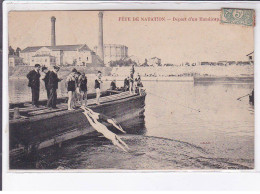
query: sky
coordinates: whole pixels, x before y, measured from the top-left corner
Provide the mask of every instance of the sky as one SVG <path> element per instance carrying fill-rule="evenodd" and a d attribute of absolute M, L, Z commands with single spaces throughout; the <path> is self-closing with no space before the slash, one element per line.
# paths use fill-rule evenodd
<path fill-rule="evenodd" d="M 238 60 L 246 60 L 246 55 L 250 53 L 254 50 L 254 31 L 253 27 L 229 24 L 222 24 L 218 21 L 200 21 L 200 17 L 205 18 L 220 18 L 220 11 L 104 11 L 104 18 L 103 22 L 104 32 L 104 44 L 120 44 L 128 46 L 129 56 L 136 56 L 142 62 L 145 58 L 158 57 L 162 59 L 162 63 L 173 63 L 175 64 L 189 62 L 207 61 Z M 51 26 L 50 17 L 56 16 L 56 45 L 87 44 L 92 50 L 98 43 L 98 11 L 21 11 L 20 11 L 18 12 L 9 12 L 9 43 L 13 48 L 20 47 L 22 50 L 28 46 L 49 46 L 51 41 Z M 165 18 L 165 21 L 147 21 L 150 17 Z M 133 21 L 133 18 L 139 18 L 139 21 Z M 197 18 L 197 21 L 189 21 L 192 19 Z M 180 21 L 173 20 L 174 17 Z M 141 18 L 146 19 L 142 22 Z"/>

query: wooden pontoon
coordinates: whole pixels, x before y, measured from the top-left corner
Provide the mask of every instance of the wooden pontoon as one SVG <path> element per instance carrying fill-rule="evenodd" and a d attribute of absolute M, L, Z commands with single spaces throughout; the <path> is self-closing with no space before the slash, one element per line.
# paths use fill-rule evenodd
<path fill-rule="evenodd" d="M 9 139 L 10 157 L 18 157 L 21 155 L 27 154 L 35 150 L 45 148 L 62 142 L 71 139 L 84 135 L 90 134 L 95 131 L 90 125 L 83 114 L 83 110 L 79 108 L 72 111 L 68 111 L 67 108 L 66 98 L 60 98 L 57 105 L 58 109 L 49 110 L 46 106 L 46 100 L 40 102 L 41 105 L 37 108 L 32 107 L 29 103 L 22 103 L 10 104 L 9 115 Z M 100 100 L 101 104 L 96 106 L 95 94 L 88 94 L 88 107 L 94 111 L 116 119 L 120 124 L 136 117 L 143 117 L 144 111 L 146 93 L 142 90 L 142 95 L 134 94 L 130 94 L 129 92 L 113 91 L 108 90 L 104 92 L 103 91 Z"/>
<path fill-rule="evenodd" d="M 194 83 L 200 83 L 211 82 L 228 83 L 253 83 L 254 81 L 254 77 L 252 76 L 242 76 L 232 77 L 224 76 L 220 77 L 222 76 L 217 77 L 213 76 L 202 76 L 196 77 L 195 75 L 194 79 Z"/>

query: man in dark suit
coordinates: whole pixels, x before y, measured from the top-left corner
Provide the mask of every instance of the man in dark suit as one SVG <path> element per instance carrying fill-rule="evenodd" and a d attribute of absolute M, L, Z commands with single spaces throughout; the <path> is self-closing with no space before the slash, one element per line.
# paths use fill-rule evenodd
<path fill-rule="evenodd" d="M 41 79 L 43 80 L 45 84 L 45 88 L 47 92 L 47 99 L 49 99 L 50 92 L 48 87 L 49 77 L 50 72 L 47 67 L 43 66 L 45 67 L 42 67 L 42 72 L 44 72 L 44 77 Z"/>
<path fill-rule="evenodd" d="M 49 107 L 49 109 L 56 109 L 57 97 L 58 82 L 59 82 L 63 79 L 59 79 L 57 75 L 58 71 L 59 71 L 59 67 L 55 66 L 53 67 L 53 71 L 50 71 L 49 76 L 48 86 L 49 92 L 49 96 L 47 104 L 47 107 Z"/>
<path fill-rule="evenodd" d="M 41 76 L 39 72 L 41 67 L 39 64 L 36 64 L 35 67 L 35 69 L 31 71 L 27 74 L 27 77 L 29 81 L 28 86 L 31 87 L 32 95 L 32 105 L 36 107 L 38 107 L 39 98 L 40 86 L 40 76 Z"/>

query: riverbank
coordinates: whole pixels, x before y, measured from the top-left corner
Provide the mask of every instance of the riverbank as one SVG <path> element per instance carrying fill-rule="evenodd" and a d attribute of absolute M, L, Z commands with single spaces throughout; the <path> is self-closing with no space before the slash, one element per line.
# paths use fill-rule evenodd
<path fill-rule="evenodd" d="M 65 79 L 69 74 L 72 70 L 74 68 L 75 68 L 80 72 L 84 72 L 87 74 L 97 74 L 97 71 L 101 71 L 104 76 L 107 76 L 111 74 L 112 67 L 94 67 L 76 66 L 71 66 L 69 67 L 61 67 L 59 72 L 59 76 L 60 78 Z M 9 77 L 9 79 L 26 79 L 26 75 L 32 70 L 35 68 L 31 66 L 20 66 L 18 67 L 9 67 L 8 71 Z"/>
<path fill-rule="evenodd" d="M 177 81 L 182 82 L 193 82 L 193 77 L 189 76 L 191 77 L 185 76 L 187 77 L 174 77 L 169 76 L 165 77 L 141 77 L 142 81 L 174 81 L 179 82 Z M 112 80 L 120 81 L 124 81 L 124 80 L 127 76 L 126 77 L 122 76 L 103 76 L 103 80 L 106 81 L 114 81 Z"/>
<path fill-rule="evenodd" d="M 241 66 L 239 65 L 221 66 L 199 65 L 197 66 L 172 66 L 168 67 L 164 66 L 156 67 L 135 67 L 135 73 L 139 74 L 143 77 L 150 77 L 147 79 L 154 79 L 154 77 L 177 77 L 177 79 L 183 79 L 183 77 L 204 76 L 228 77 L 253 76 L 254 76 L 254 66 L 252 65 L 247 65 Z M 111 75 L 117 77 L 124 77 L 129 76 L 130 71 L 130 67 L 114 67 L 111 72 Z M 169 78 L 172 79 L 176 79 L 174 78 Z"/>

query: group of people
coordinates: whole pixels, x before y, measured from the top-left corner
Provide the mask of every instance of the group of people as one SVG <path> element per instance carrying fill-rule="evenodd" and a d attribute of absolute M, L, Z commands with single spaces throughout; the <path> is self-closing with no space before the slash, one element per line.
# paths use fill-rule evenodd
<path fill-rule="evenodd" d="M 57 74 L 60 68 L 58 66 L 54 66 L 50 69 L 44 66 L 42 67 L 38 64 L 36 64 L 34 70 L 30 71 L 27 75 L 29 81 L 28 85 L 31 89 L 32 95 L 32 104 L 35 108 L 39 106 L 40 86 L 40 78 L 42 77 L 45 87 L 47 94 L 47 107 L 50 109 L 56 109 L 57 99 L 57 94 L 58 84 L 62 79 L 58 78 Z M 88 81 L 85 72 L 80 73 L 74 68 L 68 76 L 66 80 L 66 86 L 68 94 L 68 110 L 74 110 L 77 101 L 80 101 L 82 107 L 87 107 L 87 93 L 88 89 L 87 86 Z M 101 71 L 98 71 L 95 81 L 96 98 L 96 102 L 99 106 L 100 102 L 100 98 L 101 92 L 100 90 L 102 81 L 101 78 Z M 39 72 L 42 71 L 42 73 Z"/>
<path fill-rule="evenodd" d="M 141 94 L 141 90 L 143 86 L 141 79 L 141 77 L 139 73 L 138 73 L 136 78 L 134 75 L 135 71 L 134 66 L 135 65 L 133 65 L 130 70 L 130 77 L 129 75 L 126 79 L 125 77 L 124 84 L 124 90 L 127 91 L 128 91 L 133 94 L 133 93 L 135 94 L 136 93 Z"/>
<path fill-rule="evenodd" d="M 38 64 L 36 64 L 34 70 L 30 71 L 27 75 L 29 82 L 28 86 L 31 87 L 32 97 L 32 105 L 38 108 L 39 102 L 40 86 L 40 82 L 41 74 L 43 74 L 42 79 L 44 83 L 47 94 L 47 107 L 50 109 L 56 109 L 57 99 L 57 94 L 58 84 L 62 79 L 58 78 L 57 74 L 60 68 L 58 66 L 54 66 L 49 69 L 44 66 L 42 67 Z M 82 108 L 87 106 L 87 93 L 88 89 L 87 86 L 88 80 L 84 72 L 79 72 L 74 68 L 68 76 L 66 80 L 66 86 L 68 94 L 68 110 L 74 110 L 76 106 L 77 101 L 80 101 Z M 133 94 L 141 94 L 141 90 L 143 86 L 140 75 L 134 76 L 135 72 L 134 65 L 130 68 L 130 75 L 124 81 L 124 91 L 128 91 Z M 96 104 L 99 105 L 100 103 L 101 90 L 102 78 L 102 74 L 99 70 L 95 79 L 95 85 L 94 87 L 96 91 Z M 110 89 L 115 90 L 117 89 L 115 80 L 111 82 Z M 42 70 L 42 73 L 39 72 Z"/>
<path fill-rule="evenodd" d="M 68 110 L 74 110 L 77 101 L 80 101 L 81 103 L 81 107 L 86 107 L 87 105 L 87 83 L 88 81 L 86 76 L 84 72 L 81 73 L 79 72 L 74 68 L 70 74 L 68 76 L 66 80 L 66 86 L 68 93 Z"/>
<path fill-rule="evenodd" d="M 42 71 L 44 74 L 42 81 L 43 80 L 45 84 L 45 88 L 47 92 L 47 99 L 48 97 L 47 103 L 47 107 L 50 109 L 56 109 L 57 97 L 58 81 L 59 83 L 62 79 L 58 78 L 57 74 L 60 68 L 56 66 L 54 66 L 49 71 L 47 67 L 42 67 Z M 36 64 L 34 70 L 30 71 L 27 75 L 27 77 L 29 81 L 28 86 L 31 87 L 32 97 L 32 104 L 34 107 L 38 107 L 39 103 L 40 85 L 40 81 L 41 73 L 40 75 L 41 66 L 38 64 Z"/>

